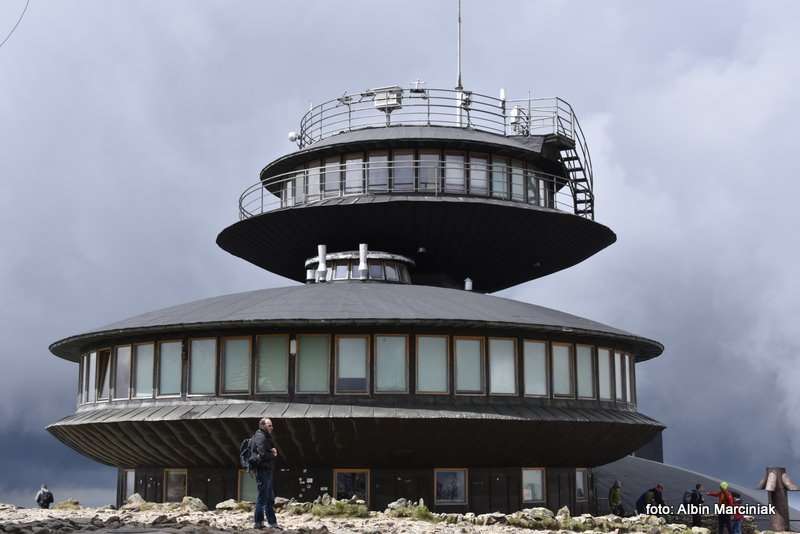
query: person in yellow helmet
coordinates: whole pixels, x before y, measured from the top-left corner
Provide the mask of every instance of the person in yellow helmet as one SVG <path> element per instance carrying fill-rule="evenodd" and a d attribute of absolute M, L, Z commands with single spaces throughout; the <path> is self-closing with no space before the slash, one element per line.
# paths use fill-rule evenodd
<path fill-rule="evenodd" d="M 707 495 L 717 497 L 719 505 L 728 506 L 734 506 L 734 499 L 732 493 L 728 490 L 729 484 L 725 481 L 720 482 L 720 491 L 716 492 L 708 492 Z M 718 525 L 717 534 L 723 534 L 723 530 L 724 528 L 727 534 L 732 534 L 731 523 L 731 514 L 721 513 L 718 516 Z"/>

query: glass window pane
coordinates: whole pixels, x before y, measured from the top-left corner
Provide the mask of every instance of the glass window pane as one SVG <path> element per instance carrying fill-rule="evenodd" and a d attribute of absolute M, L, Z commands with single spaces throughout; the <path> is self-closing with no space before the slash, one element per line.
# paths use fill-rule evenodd
<path fill-rule="evenodd" d="M 612 398 L 611 385 L 611 362 L 610 351 L 607 349 L 598 348 L 598 371 L 599 393 L 600 399 L 610 400 Z"/>
<path fill-rule="evenodd" d="M 288 392 L 288 375 L 289 341 L 288 336 L 259 336 L 257 340 L 257 392 L 261 393 L 278 392 Z"/>
<path fill-rule="evenodd" d="M 440 163 L 440 156 L 439 152 L 423 152 L 419 153 L 419 169 L 418 190 L 422 192 L 425 191 L 438 191 L 439 187 L 441 170 Z"/>
<path fill-rule="evenodd" d="M 378 151 L 368 153 L 368 161 L 367 178 L 368 188 L 370 192 L 384 192 L 388 191 L 389 177 L 389 164 L 388 153 L 384 151 Z"/>
<path fill-rule="evenodd" d="M 309 167 L 306 173 L 308 191 L 307 196 L 309 202 L 319 200 L 321 197 L 320 183 L 321 175 L 321 170 L 317 161 L 309 162 Z"/>
<path fill-rule="evenodd" d="M 135 470 L 125 470 L 125 494 L 122 498 L 126 499 L 135 493 Z"/>
<path fill-rule="evenodd" d="M 467 504 L 466 481 L 467 474 L 465 469 L 454 469 L 450 470 L 438 469 L 435 472 L 435 504 L 439 505 L 450 504 Z"/>
<path fill-rule="evenodd" d="M 524 341 L 524 373 L 525 395 L 547 395 L 547 375 L 546 346 L 545 342 L 531 341 Z"/>
<path fill-rule="evenodd" d="M 493 161 L 491 173 L 492 177 L 492 197 L 507 198 L 508 196 L 508 168 L 507 163 L 503 160 L 496 157 Z"/>
<path fill-rule="evenodd" d="M 79 360 L 77 397 L 77 404 L 80 405 L 83 401 L 83 388 L 84 360 L 85 356 L 81 355 Z"/>
<path fill-rule="evenodd" d="M 395 151 L 393 155 L 393 190 L 401 192 L 414 191 L 415 176 L 414 161 L 414 155 L 413 151 Z"/>
<path fill-rule="evenodd" d="M 383 280 L 384 276 L 383 263 L 379 261 L 372 261 L 368 263 L 369 273 L 369 278 L 375 280 Z"/>
<path fill-rule="evenodd" d="M 625 355 L 628 362 L 628 399 L 631 403 L 635 402 L 635 363 L 634 359 L 632 355 Z"/>
<path fill-rule="evenodd" d="M 417 393 L 445 393 L 449 392 L 448 383 L 448 355 L 447 338 L 440 336 L 417 336 Z"/>
<path fill-rule="evenodd" d="M 299 167 L 295 170 L 299 171 L 295 175 L 295 196 L 297 204 L 302 204 L 305 202 L 306 194 L 305 183 L 306 185 L 306 172 L 303 167 Z"/>
<path fill-rule="evenodd" d="M 539 502 L 544 501 L 544 469 L 522 469 L 522 499 L 524 503 Z"/>
<path fill-rule="evenodd" d="M 553 386 L 555 395 L 573 395 L 571 373 L 571 350 L 569 345 L 557 344 L 552 344 L 553 372 Z"/>
<path fill-rule="evenodd" d="M 511 339 L 499 339 L 489 338 L 490 377 L 490 393 L 495 394 L 513 394 L 516 392 L 515 340 Z"/>
<path fill-rule="evenodd" d="M 345 162 L 345 194 L 357 194 L 363 192 L 363 157 L 359 154 L 355 155 L 347 155 Z"/>
<path fill-rule="evenodd" d="M 98 351 L 98 400 L 108 400 L 110 395 L 110 362 L 111 350 Z"/>
<path fill-rule="evenodd" d="M 165 502 L 181 502 L 186 495 L 187 478 L 187 474 L 185 470 L 165 470 L 164 478 L 165 478 L 164 488 Z"/>
<path fill-rule="evenodd" d="M 524 201 L 524 169 L 523 162 L 519 160 L 513 160 L 511 167 L 511 191 L 513 200 Z"/>
<path fill-rule="evenodd" d="M 341 499 L 348 499 L 354 496 L 359 499 L 361 499 L 368 503 L 369 474 L 368 471 L 341 471 L 337 470 L 335 475 L 334 486 L 334 498 Z"/>
<path fill-rule="evenodd" d="M 535 205 L 540 205 L 539 186 L 538 174 L 533 171 L 527 171 L 528 187 L 528 202 Z"/>
<path fill-rule="evenodd" d="M 623 389 L 622 372 L 621 353 L 615 351 L 614 356 L 614 364 L 615 382 L 616 400 L 623 400 Z"/>
<path fill-rule="evenodd" d="M 181 350 L 182 346 L 181 342 L 165 342 L 159 344 L 159 395 L 179 395 L 181 392 Z"/>
<path fill-rule="evenodd" d="M 445 154 L 444 159 L 445 187 L 445 192 L 456 193 L 463 193 L 465 190 L 465 167 L 464 169 L 465 157 L 463 154 Z"/>
<path fill-rule="evenodd" d="M 405 336 L 379 336 L 375 336 L 376 356 L 376 380 L 375 389 L 379 392 L 407 392 L 407 353 L 406 346 L 407 340 Z"/>
<path fill-rule="evenodd" d="M 364 337 L 338 337 L 337 342 L 337 373 L 336 392 L 341 393 L 345 392 L 356 393 L 364 393 L 368 392 L 367 357 L 368 339 Z"/>
<path fill-rule="evenodd" d="M 239 474 L 239 500 L 254 503 L 257 499 L 257 484 L 254 473 L 252 474 L 240 469 Z"/>
<path fill-rule="evenodd" d="M 97 352 L 91 352 L 89 355 L 89 366 L 88 389 L 88 402 L 95 402 L 96 398 L 97 379 L 96 381 Z"/>
<path fill-rule="evenodd" d="M 338 156 L 333 158 L 329 158 L 325 160 L 324 175 L 324 188 L 326 197 L 334 197 L 339 196 L 341 179 L 341 168 L 340 159 Z"/>
<path fill-rule="evenodd" d="M 89 361 L 89 355 L 87 354 L 82 356 L 82 373 L 81 384 L 82 392 L 81 401 L 84 403 L 88 402 L 89 388 L 89 370 L 90 366 Z"/>
<path fill-rule="evenodd" d="M 595 396 L 594 391 L 594 378 L 592 356 L 592 346 L 578 345 L 576 349 L 577 361 L 577 382 L 578 396 L 581 397 L 593 398 Z"/>
<path fill-rule="evenodd" d="M 224 340 L 223 349 L 223 368 L 224 378 L 223 393 L 238 392 L 248 392 L 250 388 L 250 342 L 249 338 L 231 338 Z"/>
<path fill-rule="evenodd" d="M 483 392 L 482 367 L 482 344 L 480 339 L 474 339 L 456 338 L 455 343 L 456 389 L 456 393 L 463 392 Z"/>
<path fill-rule="evenodd" d="M 348 276 L 350 265 L 347 261 L 343 261 L 345 262 L 340 262 L 335 265 L 333 273 L 334 280 L 347 280 Z"/>
<path fill-rule="evenodd" d="M 389 262 L 385 262 L 385 268 L 386 280 L 395 282 L 399 281 L 399 275 L 396 263 Z"/>
<path fill-rule="evenodd" d="M 576 501 L 585 501 L 588 499 L 587 490 L 587 483 L 588 473 L 583 469 L 576 469 Z"/>
<path fill-rule="evenodd" d="M 488 158 L 485 156 L 470 156 L 469 179 L 469 188 L 470 194 L 479 195 L 488 195 Z"/>
<path fill-rule="evenodd" d="M 130 376 L 131 354 L 131 346 L 116 347 L 115 375 L 114 388 L 114 399 L 125 399 L 129 398 L 130 392 Z"/>
<path fill-rule="evenodd" d="M 297 363 L 297 393 L 329 393 L 329 346 L 328 336 L 299 335 L 297 344 L 298 348 Z"/>
<path fill-rule="evenodd" d="M 216 339 L 192 339 L 190 347 L 190 363 L 189 394 L 215 394 L 215 386 L 216 350 Z"/>
<path fill-rule="evenodd" d="M 150 398 L 153 394 L 153 375 L 154 353 L 154 344 L 143 344 L 135 346 L 135 370 L 134 393 L 134 398 Z"/>

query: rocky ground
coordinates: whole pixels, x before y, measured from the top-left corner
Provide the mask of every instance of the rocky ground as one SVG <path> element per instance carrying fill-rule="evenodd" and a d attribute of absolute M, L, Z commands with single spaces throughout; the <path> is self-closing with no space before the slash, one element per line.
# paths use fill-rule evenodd
<path fill-rule="evenodd" d="M 545 508 L 530 508 L 511 514 L 436 514 L 429 511 L 423 502 L 412 502 L 402 499 L 393 503 L 383 512 L 368 512 L 363 502 L 355 499 L 337 501 L 326 495 L 312 503 L 277 498 L 278 522 L 287 534 L 342 534 L 347 533 L 376 534 L 448 534 L 507 533 L 522 534 L 526 530 L 545 531 L 549 534 L 568 534 L 573 531 L 588 534 L 610 533 L 619 534 L 639 532 L 650 534 L 711 534 L 707 528 L 690 528 L 684 525 L 668 524 L 662 519 L 654 516 L 640 516 L 621 518 L 612 515 L 595 517 L 586 514 L 572 518 L 565 507 L 556 514 Z M 49 510 L 21 508 L 11 505 L 0 504 L 0 531 L 13 534 L 51 534 L 93 531 L 99 533 L 112 532 L 116 534 L 165 532 L 210 534 L 233 531 L 272 534 L 277 530 L 252 530 L 252 503 L 229 500 L 219 504 L 215 510 L 208 510 L 203 502 L 188 496 L 180 503 L 152 503 L 143 501 L 139 495 L 133 495 L 119 511 L 110 506 L 99 508 L 82 507 L 75 501 L 63 501 Z"/>

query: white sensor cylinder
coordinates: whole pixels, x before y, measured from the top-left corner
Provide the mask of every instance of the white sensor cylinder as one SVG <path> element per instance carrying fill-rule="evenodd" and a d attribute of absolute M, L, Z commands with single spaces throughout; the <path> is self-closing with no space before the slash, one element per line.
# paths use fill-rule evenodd
<path fill-rule="evenodd" d="M 472 291 L 473 287 L 473 283 L 472 279 L 468 277 L 464 281 L 464 290 L 468 291 Z"/>
<path fill-rule="evenodd" d="M 358 268 L 360 279 L 367 279 L 368 267 L 367 261 L 368 249 L 368 245 L 365 243 L 360 243 L 359 246 L 359 264 Z"/>
<path fill-rule="evenodd" d="M 319 282 L 324 282 L 326 278 L 326 273 L 327 269 L 326 264 L 326 245 L 320 244 L 318 247 L 318 259 L 317 278 Z"/>

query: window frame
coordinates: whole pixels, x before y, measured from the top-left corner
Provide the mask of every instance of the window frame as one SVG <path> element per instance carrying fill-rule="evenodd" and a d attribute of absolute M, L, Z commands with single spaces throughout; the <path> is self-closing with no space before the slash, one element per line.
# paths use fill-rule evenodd
<path fill-rule="evenodd" d="M 614 402 L 619 403 L 625 403 L 625 391 L 623 363 L 624 361 L 624 353 L 620 350 L 614 350 L 612 359 L 614 388 Z M 619 356 L 620 366 L 617 365 L 618 355 Z M 618 383 L 618 373 L 619 375 L 619 385 Z"/>
<path fill-rule="evenodd" d="M 222 336 L 218 344 L 219 358 L 219 377 L 218 390 L 220 396 L 236 396 L 251 395 L 252 391 L 252 387 L 253 375 L 252 371 L 253 361 L 253 336 L 249 335 L 242 335 L 238 336 Z M 237 390 L 227 391 L 225 388 L 225 343 L 229 340 L 246 340 L 248 348 L 248 356 L 246 364 L 247 374 L 247 390 Z"/>
<path fill-rule="evenodd" d="M 442 188 L 443 192 L 448 194 L 463 195 L 467 194 L 468 188 L 468 175 L 467 171 L 468 157 L 467 151 L 451 149 L 444 150 L 441 158 Z M 448 169 L 455 172 L 461 171 L 461 184 L 448 184 Z M 461 162 L 460 167 L 456 164 L 448 163 L 448 157 L 461 157 Z"/>
<path fill-rule="evenodd" d="M 370 394 L 371 388 L 371 336 L 368 334 L 338 334 L 334 336 L 334 395 L 357 395 L 361 396 Z M 339 377 L 338 373 L 339 365 L 339 339 L 364 339 L 366 352 L 364 365 L 365 365 L 366 382 L 364 391 L 352 392 L 354 391 L 339 391 L 338 385 Z"/>
<path fill-rule="evenodd" d="M 467 170 L 466 189 L 470 196 L 490 197 L 491 193 L 491 155 L 487 152 L 470 152 L 468 155 L 468 162 L 466 166 Z M 473 190 L 473 157 L 484 161 L 476 165 L 476 167 L 481 167 L 484 174 L 484 186 L 482 192 L 479 188 L 477 192 Z"/>
<path fill-rule="evenodd" d="M 576 503 L 581 503 L 589 501 L 589 472 L 588 468 L 575 468 L 575 493 L 574 495 Z M 579 473 L 582 473 L 583 484 L 584 492 L 584 496 L 579 499 L 577 491 L 578 490 L 578 486 L 577 482 Z"/>
<path fill-rule="evenodd" d="M 337 474 L 342 473 L 366 473 L 366 485 L 365 485 L 367 493 L 366 506 L 369 507 L 371 496 L 371 469 L 367 468 L 333 468 L 332 487 L 333 498 L 340 499 L 337 496 Z M 348 499 L 353 496 L 349 496 L 345 499 Z"/>
<path fill-rule="evenodd" d="M 291 387 L 290 381 L 291 353 L 291 334 L 274 333 L 272 334 L 259 334 L 254 336 L 255 340 L 251 356 L 253 360 L 254 371 L 253 380 L 253 395 L 272 395 L 289 394 Z M 257 353 L 259 345 L 259 339 L 266 337 L 284 337 L 286 340 L 286 362 L 285 369 L 286 386 L 285 390 L 277 391 L 267 391 L 259 390 L 259 358 Z"/>
<path fill-rule="evenodd" d="M 596 347 L 592 345 L 580 343 L 576 343 L 574 347 L 575 369 L 575 390 L 576 398 L 583 400 L 594 400 L 598 398 L 598 388 L 595 383 L 598 381 Z M 588 347 L 590 352 L 590 356 L 589 360 L 590 364 L 590 383 L 592 391 L 592 396 L 584 396 L 580 395 L 579 380 L 579 371 L 578 348 L 580 347 Z"/>
<path fill-rule="evenodd" d="M 112 397 L 111 387 L 112 361 L 115 354 L 112 346 L 95 349 L 96 357 L 95 383 L 96 391 L 95 403 L 101 403 L 110 402 Z M 100 354 L 107 351 L 108 357 L 106 371 L 106 375 L 108 379 L 108 388 L 107 397 L 101 398 L 102 389 L 99 371 L 100 365 Z"/>
<path fill-rule="evenodd" d="M 523 338 L 522 352 L 523 370 L 523 375 L 522 379 L 523 385 L 523 396 L 533 398 L 550 398 L 552 392 L 551 381 L 552 370 L 551 369 L 550 342 L 542 339 L 535 339 Z M 532 393 L 528 393 L 527 390 L 524 373 L 525 369 L 525 343 L 539 343 L 544 345 L 544 358 L 545 374 L 544 378 L 545 390 L 545 394 Z"/>
<path fill-rule="evenodd" d="M 219 368 L 220 360 L 220 345 L 219 338 L 214 336 L 205 336 L 203 337 L 189 337 L 187 340 L 186 385 L 186 396 L 194 398 L 197 397 L 211 397 L 216 396 L 218 391 L 217 386 L 220 372 Z M 212 383 L 214 387 L 214 392 L 210 393 L 191 393 L 192 386 L 191 382 L 192 370 L 192 341 L 202 341 L 204 340 L 213 340 L 215 344 L 213 363 L 213 370 Z"/>
<path fill-rule="evenodd" d="M 372 341 L 374 345 L 372 355 L 372 363 L 374 367 L 373 392 L 377 395 L 397 395 L 408 394 L 410 391 L 410 357 L 409 353 L 410 349 L 409 344 L 409 334 L 388 334 L 378 333 L 372 335 Z M 405 339 L 405 389 L 401 391 L 383 391 L 378 389 L 378 351 L 377 346 L 379 337 L 400 337 Z"/>
<path fill-rule="evenodd" d="M 331 335 L 326 333 L 299 333 L 295 335 L 296 345 L 296 354 L 294 359 L 295 375 L 294 386 L 294 395 L 318 395 L 320 394 L 327 395 L 331 394 L 331 339 Z M 326 357 L 327 370 L 325 374 L 327 387 L 325 390 L 311 391 L 302 391 L 299 389 L 300 381 L 299 369 L 301 357 L 301 338 L 304 337 L 325 337 L 327 348 L 325 357 Z"/>
<path fill-rule="evenodd" d="M 488 386 L 486 389 L 489 395 L 496 396 L 519 396 L 519 362 L 518 355 L 517 338 L 511 337 L 507 337 L 487 336 L 486 340 L 487 362 L 487 378 Z M 514 391 L 510 393 L 498 393 L 492 392 L 491 367 L 491 360 L 492 356 L 491 351 L 491 340 L 498 340 L 511 341 L 513 349 L 513 356 L 512 360 L 514 372 L 513 379 Z"/>
<path fill-rule="evenodd" d="M 636 372 L 635 367 L 636 363 L 636 359 L 634 354 L 630 352 L 630 363 L 629 378 L 631 386 L 631 397 L 628 402 L 636 406 L 637 402 L 636 381 Z"/>
<path fill-rule="evenodd" d="M 155 343 L 154 361 L 155 377 L 154 384 L 155 398 L 181 398 L 184 390 L 184 367 L 183 356 L 185 347 L 182 339 L 179 338 L 175 339 L 170 339 L 160 340 Z M 161 394 L 162 345 L 169 343 L 179 343 L 181 348 L 180 357 L 179 382 L 179 392 L 176 394 L 172 393 L 168 394 Z"/>
<path fill-rule="evenodd" d="M 520 502 L 523 504 L 530 504 L 545 503 L 547 500 L 547 491 L 546 468 L 542 467 L 521 467 L 520 490 Z M 537 471 L 541 473 L 542 491 L 542 498 L 537 500 L 524 500 L 524 475 L 526 471 Z"/>
<path fill-rule="evenodd" d="M 552 394 L 553 398 L 568 398 L 575 399 L 577 394 L 576 390 L 575 347 L 573 343 L 565 342 L 551 342 L 550 352 L 551 366 L 551 370 L 550 374 L 552 382 Z M 568 356 L 569 370 L 569 374 L 570 394 L 556 393 L 555 380 L 555 347 L 558 346 L 568 347 L 569 352 Z"/>
<path fill-rule="evenodd" d="M 162 481 L 162 501 L 166 503 L 167 502 L 182 502 L 180 501 L 167 501 L 168 486 L 167 485 L 167 477 L 170 472 L 179 473 L 183 473 L 185 482 L 184 483 L 184 497 L 188 495 L 188 468 L 166 468 L 163 470 Z"/>
<path fill-rule="evenodd" d="M 465 467 L 460 467 L 458 468 L 434 468 L 433 479 L 433 490 L 434 504 L 437 506 L 469 506 L 469 469 Z M 448 501 L 440 502 L 437 495 L 437 474 L 441 472 L 464 472 L 464 501 L 454 502 Z"/>
<path fill-rule="evenodd" d="M 156 342 L 152 341 L 147 342 L 132 343 L 132 373 L 131 399 L 153 399 L 156 394 L 156 357 L 157 353 L 156 346 Z M 147 345 L 152 346 L 152 350 L 153 360 L 151 366 L 151 391 L 149 396 L 141 396 L 137 395 L 137 388 L 136 377 L 138 374 L 138 348 Z"/>
<path fill-rule="evenodd" d="M 451 379 L 451 362 L 450 364 L 451 357 L 450 336 L 445 334 L 423 334 L 419 335 L 415 335 L 415 374 L 414 395 L 440 395 L 449 396 L 452 388 Z M 445 369 L 446 389 L 443 391 L 419 391 L 420 357 L 421 352 L 419 348 L 419 344 L 420 338 L 443 338 L 445 341 Z"/>
<path fill-rule="evenodd" d="M 483 396 L 487 395 L 486 351 L 486 344 L 484 336 L 457 336 L 452 336 L 453 346 L 453 357 L 454 379 L 453 390 L 455 395 L 462 396 Z M 458 386 L 458 357 L 457 344 L 458 340 L 478 340 L 480 344 L 480 357 L 481 389 L 473 391 L 467 390 L 463 390 L 459 391 Z"/>
<path fill-rule="evenodd" d="M 596 346 L 596 355 L 598 370 L 597 374 L 598 386 L 598 400 L 609 402 L 613 402 L 615 398 L 614 369 L 614 350 L 608 347 L 602 346 Z M 600 350 L 607 352 L 609 356 L 608 361 L 609 362 L 608 369 L 608 375 L 609 397 L 602 397 L 600 383 Z"/>
<path fill-rule="evenodd" d="M 112 356 L 113 362 L 113 388 L 110 382 L 110 401 L 128 400 L 131 398 L 132 392 L 132 380 L 133 358 L 133 344 L 126 344 L 124 345 L 119 345 L 114 347 Z M 119 349 L 127 347 L 129 350 L 128 373 L 127 396 L 117 396 L 117 392 L 118 386 L 117 381 L 118 357 Z"/>

